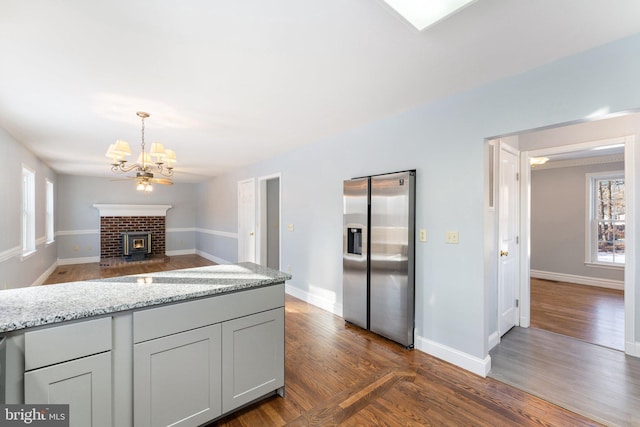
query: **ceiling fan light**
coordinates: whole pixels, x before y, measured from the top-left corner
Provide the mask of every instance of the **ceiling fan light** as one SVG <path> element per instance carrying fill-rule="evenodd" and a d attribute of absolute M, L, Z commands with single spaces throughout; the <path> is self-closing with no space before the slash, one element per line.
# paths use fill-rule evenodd
<path fill-rule="evenodd" d="M 122 159 L 122 155 L 118 154 L 115 150 L 115 144 L 110 144 L 109 148 L 106 154 L 106 157 L 108 157 L 112 159 L 112 164 L 118 164 L 118 162 Z"/>
<path fill-rule="evenodd" d="M 147 165 L 153 163 L 152 160 L 151 156 L 150 154 L 145 152 L 144 155 L 144 164 Z M 143 164 L 143 153 L 140 153 L 136 161 L 136 163 L 141 164 Z"/>
<path fill-rule="evenodd" d="M 165 151 L 164 162 L 168 164 L 169 166 L 173 166 L 171 165 L 176 162 L 176 156 L 174 151 L 170 149 L 166 149 Z"/>
<path fill-rule="evenodd" d="M 151 145 L 150 152 L 150 156 L 154 158 L 156 164 L 157 163 L 161 163 L 166 154 L 163 144 L 159 143 L 152 143 Z"/>
<path fill-rule="evenodd" d="M 121 156 L 126 156 L 131 155 L 131 150 L 129 145 L 127 141 L 121 140 L 117 140 L 113 151 Z"/>
<path fill-rule="evenodd" d="M 136 112 L 137 116 L 141 118 L 141 151 L 135 163 L 127 163 L 123 156 L 131 155 L 131 150 L 127 141 L 122 140 L 118 140 L 108 148 L 106 156 L 112 159 L 111 171 L 115 173 L 127 173 L 135 171 L 135 176 L 129 177 L 136 180 L 136 190 L 147 193 L 153 191 L 153 186 L 151 181 L 164 185 L 173 185 L 172 181 L 167 178 L 154 178 L 154 174 L 159 174 L 165 177 L 173 176 L 173 164 L 176 160 L 176 156 L 174 150 L 165 150 L 163 144 L 159 143 L 152 143 L 146 152 L 144 134 L 145 125 L 144 120 L 150 116 L 147 112 Z"/>

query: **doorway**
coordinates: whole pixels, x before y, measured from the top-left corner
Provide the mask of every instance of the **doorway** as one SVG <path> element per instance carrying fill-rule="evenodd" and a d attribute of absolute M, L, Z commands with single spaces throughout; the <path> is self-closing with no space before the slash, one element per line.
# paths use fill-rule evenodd
<path fill-rule="evenodd" d="M 510 136 L 505 139 L 516 140 L 511 143 L 521 151 L 520 160 L 521 179 L 519 184 L 520 204 L 520 241 L 519 250 L 521 265 L 518 281 L 519 311 L 519 324 L 523 327 L 529 327 L 531 319 L 531 292 L 530 281 L 533 273 L 537 274 L 530 251 L 532 250 L 531 179 L 530 159 L 534 157 L 551 156 L 566 156 L 601 148 L 607 145 L 615 145 L 609 135 L 635 135 L 637 128 L 637 114 L 599 121 L 602 123 L 590 122 L 528 132 Z M 498 207 L 493 207 L 491 200 L 500 201 L 500 189 L 497 181 L 499 170 L 492 165 L 498 166 L 498 156 L 494 154 L 497 141 L 505 138 L 489 140 L 488 149 L 491 171 L 488 175 L 487 196 L 487 232 L 486 236 L 488 292 L 487 308 L 492 315 L 488 320 L 488 349 L 492 348 L 500 342 L 499 331 L 499 296 L 497 286 L 497 272 L 499 260 L 498 228 L 499 226 Z M 621 285 L 624 289 L 624 347 L 627 354 L 639 356 L 635 338 L 635 260 L 629 255 L 623 268 Z M 619 137 L 624 148 L 624 177 L 627 184 L 626 199 L 627 208 L 625 246 L 629 254 L 634 253 L 635 238 L 631 230 L 635 230 L 633 206 L 635 170 L 635 150 L 633 137 Z M 537 133 L 544 136 L 538 145 L 531 143 Z M 585 217 L 576 220 L 583 228 L 584 236 Z M 599 139 L 590 143 L 580 142 L 589 140 L 589 135 Z M 578 252 L 581 257 L 585 254 L 585 243 L 583 239 L 583 249 Z M 585 192 L 583 176 L 583 198 Z M 491 178 L 495 173 L 496 179 Z"/>
<path fill-rule="evenodd" d="M 280 270 L 281 248 L 281 176 L 279 173 L 273 175 L 265 176 L 259 178 L 259 212 L 258 217 L 259 219 L 257 228 L 258 232 L 258 261 L 261 265 Z"/>
<path fill-rule="evenodd" d="M 564 335 L 624 352 L 624 278 L 625 240 L 624 154 L 625 138 L 621 137 L 531 151 L 527 155 L 530 165 L 527 176 L 529 184 L 529 276 L 530 326 Z"/>

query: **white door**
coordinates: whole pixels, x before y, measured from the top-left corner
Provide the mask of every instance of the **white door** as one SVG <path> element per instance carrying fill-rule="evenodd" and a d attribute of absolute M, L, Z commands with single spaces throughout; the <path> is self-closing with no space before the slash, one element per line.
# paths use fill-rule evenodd
<path fill-rule="evenodd" d="M 498 303 L 499 315 L 498 324 L 500 337 L 518 323 L 519 267 L 518 242 L 518 228 L 519 194 L 518 186 L 519 174 L 519 152 L 510 146 L 501 143 L 499 154 L 499 191 L 498 262 Z"/>
<path fill-rule="evenodd" d="M 238 182 L 238 262 L 255 262 L 256 245 L 255 232 L 256 219 L 255 204 L 255 179 Z"/>

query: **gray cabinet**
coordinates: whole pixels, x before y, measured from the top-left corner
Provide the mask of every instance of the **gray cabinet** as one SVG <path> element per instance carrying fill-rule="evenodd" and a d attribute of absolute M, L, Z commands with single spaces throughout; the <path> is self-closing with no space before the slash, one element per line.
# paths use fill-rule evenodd
<path fill-rule="evenodd" d="M 112 343 L 111 318 L 109 317 L 27 332 L 24 337 L 24 402 L 36 404 L 69 404 L 69 418 L 71 427 L 103 427 L 112 426 L 112 370 L 111 355 Z"/>
<path fill-rule="evenodd" d="M 221 395 L 220 384 L 221 350 L 220 346 L 221 330 L 220 323 L 140 343 L 134 345 L 134 423 L 135 427 L 168 426 L 197 426 L 221 415 Z"/>
<path fill-rule="evenodd" d="M 284 394 L 284 282 L 245 290 L 225 292 L 218 296 L 199 298 L 120 313 L 105 317 L 96 317 L 36 328 L 0 337 L 0 397 L 5 403 L 70 404 L 70 426 L 75 427 L 91 427 L 197 426 L 215 420 L 248 403 L 272 393 Z"/>
<path fill-rule="evenodd" d="M 222 324 L 222 384 L 223 398 L 222 409 L 224 413 L 228 412 L 267 394 L 277 389 L 282 395 L 284 384 L 284 308 L 279 308 L 227 321 Z"/>
<path fill-rule="evenodd" d="M 111 388 L 111 351 L 95 355 L 30 371 L 25 374 L 25 403 L 44 404 L 69 404 L 70 427 L 112 427 Z"/>
<path fill-rule="evenodd" d="M 133 376 L 134 380 L 133 403 L 134 423 L 135 427 L 176 426 L 196 426 L 217 418 L 243 405 L 275 391 L 284 392 L 284 328 L 283 287 L 280 285 L 139 311 L 133 314 Z"/>

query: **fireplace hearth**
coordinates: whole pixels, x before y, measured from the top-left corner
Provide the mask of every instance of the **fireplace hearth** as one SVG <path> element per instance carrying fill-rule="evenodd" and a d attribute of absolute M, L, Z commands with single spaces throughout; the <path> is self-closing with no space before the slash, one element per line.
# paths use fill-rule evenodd
<path fill-rule="evenodd" d="M 152 236 L 151 232 L 124 232 L 122 235 L 122 251 L 126 261 L 140 261 L 148 258 L 152 251 L 152 246 L 151 242 Z"/>

